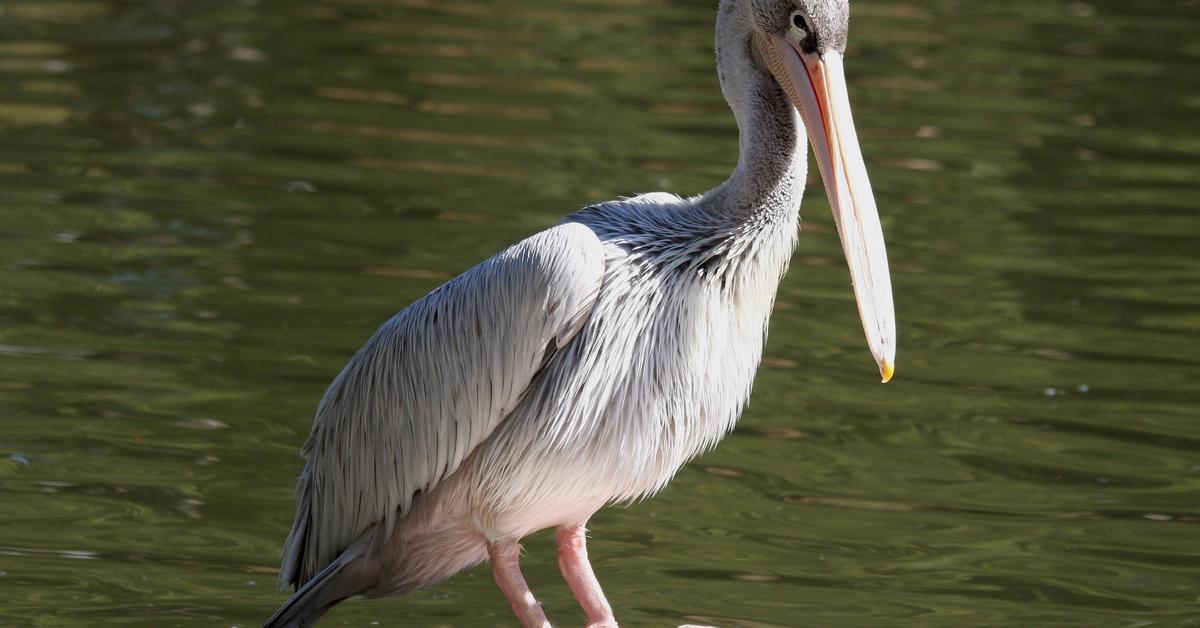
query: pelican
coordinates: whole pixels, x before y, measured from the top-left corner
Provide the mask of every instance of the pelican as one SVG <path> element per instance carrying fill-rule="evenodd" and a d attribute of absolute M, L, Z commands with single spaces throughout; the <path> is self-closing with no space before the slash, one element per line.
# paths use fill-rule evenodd
<path fill-rule="evenodd" d="M 561 572 L 593 628 L 618 625 L 587 557 L 585 524 L 604 505 L 641 499 L 663 488 L 683 464 L 714 445 L 732 429 L 750 395 L 776 293 L 795 246 L 807 166 L 806 138 L 811 145 L 835 216 L 868 346 L 885 383 L 893 374 L 896 341 L 893 301 L 882 231 L 851 115 L 843 71 L 849 0 L 720 0 L 716 25 L 716 57 L 721 88 L 738 122 L 740 158 L 734 172 L 722 185 L 691 199 L 658 192 L 589 206 L 496 254 L 413 303 L 382 325 L 335 378 L 321 400 L 306 444 L 295 519 L 283 551 L 280 585 L 297 589 L 265 626 L 307 626 L 348 596 L 395 596 L 435 584 L 486 560 L 512 609 L 526 628 L 551 626 L 519 569 L 520 539 L 553 526 Z"/>

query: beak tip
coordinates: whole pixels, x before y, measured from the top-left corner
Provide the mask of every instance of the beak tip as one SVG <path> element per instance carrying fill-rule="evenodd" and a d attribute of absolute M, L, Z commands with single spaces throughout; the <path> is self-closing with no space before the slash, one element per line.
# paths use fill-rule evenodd
<path fill-rule="evenodd" d="M 894 372 L 894 363 L 889 360 L 884 360 L 880 365 L 880 370 L 882 378 L 882 383 L 887 383 L 892 379 Z"/>

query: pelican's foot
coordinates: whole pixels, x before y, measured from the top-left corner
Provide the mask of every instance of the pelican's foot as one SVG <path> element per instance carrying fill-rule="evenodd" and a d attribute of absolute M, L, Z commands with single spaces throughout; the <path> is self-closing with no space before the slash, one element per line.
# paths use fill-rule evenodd
<path fill-rule="evenodd" d="M 519 568 L 520 547 L 514 540 L 487 544 L 495 580 L 509 602 L 514 612 L 522 623 L 523 628 L 552 628 L 541 607 L 527 585 Z"/>
<path fill-rule="evenodd" d="M 586 531 L 582 523 L 572 526 L 564 526 L 559 528 L 556 534 L 559 564 L 565 579 L 587 617 L 587 628 L 619 628 L 613 612 L 602 591 L 588 559 L 586 548 Z"/>

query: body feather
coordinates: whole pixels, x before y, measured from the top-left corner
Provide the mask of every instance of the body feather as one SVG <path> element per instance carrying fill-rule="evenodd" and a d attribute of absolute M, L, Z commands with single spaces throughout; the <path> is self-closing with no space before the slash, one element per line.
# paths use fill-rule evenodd
<path fill-rule="evenodd" d="M 384 537 L 410 511 L 414 495 L 428 491 L 453 472 L 522 400 L 535 374 L 544 366 L 547 354 L 568 343 L 586 319 L 597 296 L 604 268 L 600 244 L 591 231 L 579 225 L 563 225 L 530 237 L 473 268 L 413 304 L 384 324 L 362 347 L 332 383 L 321 401 L 303 454 L 307 461 L 299 483 L 299 503 L 293 530 L 285 545 L 281 584 L 303 585 L 371 526 L 382 525 Z"/>

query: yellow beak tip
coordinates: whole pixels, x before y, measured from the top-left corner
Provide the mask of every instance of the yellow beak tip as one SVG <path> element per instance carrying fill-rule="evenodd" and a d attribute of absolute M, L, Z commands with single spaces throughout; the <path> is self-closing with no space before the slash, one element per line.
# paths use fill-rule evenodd
<path fill-rule="evenodd" d="M 881 364 L 882 383 L 888 383 L 892 379 L 894 372 L 894 365 L 891 361 L 886 361 Z"/>

